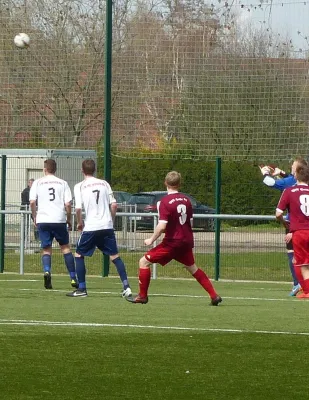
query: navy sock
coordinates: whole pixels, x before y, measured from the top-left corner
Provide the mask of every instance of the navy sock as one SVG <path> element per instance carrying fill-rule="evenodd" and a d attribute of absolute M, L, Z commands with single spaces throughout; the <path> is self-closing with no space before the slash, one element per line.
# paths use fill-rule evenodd
<path fill-rule="evenodd" d="M 112 260 L 116 267 L 118 273 L 123 285 L 123 288 L 124 290 L 130 287 L 130 285 L 129 285 L 126 271 L 125 266 L 121 258 L 119 257 L 115 258 L 117 259 Z"/>
<path fill-rule="evenodd" d="M 64 256 L 64 260 L 68 271 L 71 279 L 76 279 L 75 265 L 74 258 L 72 252 L 62 255 Z"/>
<path fill-rule="evenodd" d="M 293 280 L 294 286 L 299 284 L 297 283 L 299 283 L 296 276 L 293 263 L 292 261 L 294 256 L 294 252 L 289 252 L 287 253 L 289 265 L 290 270 Z"/>
<path fill-rule="evenodd" d="M 85 266 L 84 257 L 75 257 L 76 272 L 79 285 L 79 289 L 86 289 L 86 270 Z"/>
<path fill-rule="evenodd" d="M 51 273 L 51 256 L 47 254 L 43 254 L 45 255 L 42 255 L 42 262 L 44 273 L 47 272 Z"/>

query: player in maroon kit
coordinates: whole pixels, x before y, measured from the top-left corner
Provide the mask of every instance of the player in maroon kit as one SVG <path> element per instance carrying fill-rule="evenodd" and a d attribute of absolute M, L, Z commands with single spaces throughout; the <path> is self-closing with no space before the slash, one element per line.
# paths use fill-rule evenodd
<path fill-rule="evenodd" d="M 288 210 L 290 218 L 289 231 L 291 232 L 286 235 L 286 240 L 287 242 L 293 239 L 294 255 L 294 262 L 295 272 L 299 282 L 304 292 L 295 297 L 300 298 L 309 299 L 309 185 L 309 167 L 307 166 L 299 165 L 296 169 L 295 176 L 297 180 L 297 184 L 289 188 L 285 189 L 278 203 L 276 211 L 276 218 L 286 225 L 288 224 L 283 217 L 283 211 Z"/>
<path fill-rule="evenodd" d="M 196 266 L 192 249 L 194 245 L 192 226 L 193 218 L 192 205 L 189 198 L 185 195 L 178 192 L 181 180 L 181 176 L 178 172 L 172 171 L 167 174 L 165 180 L 165 185 L 167 188 L 167 195 L 163 197 L 158 205 L 159 221 L 152 236 L 145 240 L 145 245 L 150 246 L 157 240 L 164 231 L 165 235 L 162 242 L 150 250 L 140 259 L 139 266 L 139 294 L 135 297 L 125 299 L 132 303 L 146 304 L 148 301 L 148 289 L 150 284 L 151 274 L 150 265 L 153 263 L 158 263 L 164 266 L 173 259 L 184 265 L 184 266 L 208 293 L 211 299 L 210 305 L 215 306 L 222 302 L 222 298 L 217 294 L 212 284 L 206 274 Z"/>

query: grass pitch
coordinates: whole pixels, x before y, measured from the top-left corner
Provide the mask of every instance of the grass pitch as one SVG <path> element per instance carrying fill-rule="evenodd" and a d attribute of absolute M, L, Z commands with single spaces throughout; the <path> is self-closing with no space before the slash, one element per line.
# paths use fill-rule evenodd
<path fill-rule="evenodd" d="M 178 399 L 215 400 L 289 399 L 304 396 L 304 390 L 309 364 L 306 357 L 309 332 L 309 302 L 287 297 L 291 285 L 280 283 L 214 283 L 224 300 L 220 307 L 208 307 L 209 301 L 200 286 L 194 280 L 153 280 L 150 289 L 150 302 L 146 305 L 131 305 L 120 297 L 121 285 L 117 278 L 88 278 L 89 298 L 67 298 L 64 293 L 70 291 L 69 280 L 66 276 L 53 276 L 53 291 L 43 289 L 42 275 L 24 276 L 5 274 L 0 276 L 0 352 L 1 356 L 0 373 L 0 391 L 2 400 L 59 399 L 63 400 L 92 399 L 134 399 L 144 400 L 151 399 L 174 400 Z M 138 280 L 131 279 L 133 289 L 137 290 Z"/>

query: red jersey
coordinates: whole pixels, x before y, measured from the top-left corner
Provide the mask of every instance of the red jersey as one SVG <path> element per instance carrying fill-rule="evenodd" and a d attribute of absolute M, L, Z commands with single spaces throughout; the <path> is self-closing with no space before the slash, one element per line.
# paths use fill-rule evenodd
<path fill-rule="evenodd" d="M 193 249 L 194 246 L 193 233 L 191 225 L 191 220 L 193 217 L 192 205 L 190 199 L 182 193 L 177 192 L 168 194 L 162 198 L 158 205 L 159 220 L 167 223 L 163 242 L 167 243 L 172 246 L 186 245 Z"/>
<path fill-rule="evenodd" d="M 288 210 L 290 218 L 290 232 L 301 230 L 309 230 L 309 186 L 304 184 L 300 185 L 296 185 L 292 187 L 285 189 L 276 208 L 280 211 Z"/>

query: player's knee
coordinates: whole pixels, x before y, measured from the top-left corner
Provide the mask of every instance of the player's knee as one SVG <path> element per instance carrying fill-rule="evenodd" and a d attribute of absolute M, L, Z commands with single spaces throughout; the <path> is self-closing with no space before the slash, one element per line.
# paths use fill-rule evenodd
<path fill-rule="evenodd" d="M 139 263 L 139 267 L 142 268 L 149 268 L 149 267 L 151 263 L 147 260 L 145 256 L 144 256 L 140 259 Z"/>
<path fill-rule="evenodd" d="M 60 247 L 63 254 L 67 254 L 71 252 L 70 246 L 68 244 L 66 245 L 61 245 Z"/>
<path fill-rule="evenodd" d="M 83 258 L 83 256 L 78 253 L 75 252 L 74 257 L 79 258 Z"/>

